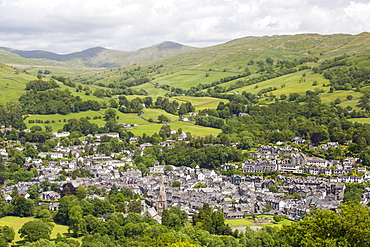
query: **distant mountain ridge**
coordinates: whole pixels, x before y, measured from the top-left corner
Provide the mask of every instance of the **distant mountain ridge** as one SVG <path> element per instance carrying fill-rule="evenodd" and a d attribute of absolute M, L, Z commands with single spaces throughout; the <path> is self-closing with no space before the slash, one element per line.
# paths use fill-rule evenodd
<path fill-rule="evenodd" d="M 26 51 L 13 49 L 6 47 L 0 47 L 0 50 L 4 50 L 20 56 L 27 59 L 44 59 L 67 63 L 70 64 L 76 63 L 91 67 L 114 67 L 125 66 L 139 63 L 154 60 L 154 59 L 166 57 L 179 54 L 197 49 L 197 48 L 184 45 L 170 41 L 166 41 L 159 44 L 137 50 L 131 52 L 114 50 L 101 47 L 95 47 L 84 50 L 83 51 L 66 54 L 59 54 L 47 51 L 39 50 Z"/>
<path fill-rule="evenodd" d="M 180 69 L 185 67 L 197 69 L 202 69 L 235 70 L 235 68 L 242 68 L 250 60 L 262 60 L 270 57 L 275 60 L 288 59 L 297 59 L 303 56 L 311 55 L 319 57 L 321 59 L 331 58 L 345 53 L 370 54 L 370 33 L 364 32 L 356 35 L 348 34 L 334 34 L 328 35 L 314 34 L 278 35 L 258 37 L 256 36 L 249 36 L 231 40 L 222 44 L 201 48 L 197 48 L 183 45 L 178 43 L 168 41 L 155 45 L 130 52 L 113 50 L 101 47 L 96 47 L 81 51 L 63 55 L 50 52 L 37 50 L 33 51 L 22 51 L 4 47 L 0 47 L 0 63 L 10 64 L 16 67 L 26 65 L 49 66 L 83 68 L 108 68 L 137 65 L 149 66 L 162 64 L 172 68 Z"/>

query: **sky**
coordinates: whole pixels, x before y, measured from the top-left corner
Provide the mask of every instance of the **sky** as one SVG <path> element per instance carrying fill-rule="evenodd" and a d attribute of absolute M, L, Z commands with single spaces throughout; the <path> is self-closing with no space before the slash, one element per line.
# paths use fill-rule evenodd
<path fill-rule="evenodd" d="M 62 54 L 74 52 L 98 46 L 123 51 L 131 51 L 157 44 L 166 41 L 172 41 L 187 45 L 198 47 L 205 47 L 226 42 L 240 37 L 308 33 L 330 34 L 337 33 L 357 34 L 370 31 L 370 0 L 218 0 L 79 0 L 0 0 L 0 46 L 8 47 L 21 50 L 35 50 L 39 49 Z"/>

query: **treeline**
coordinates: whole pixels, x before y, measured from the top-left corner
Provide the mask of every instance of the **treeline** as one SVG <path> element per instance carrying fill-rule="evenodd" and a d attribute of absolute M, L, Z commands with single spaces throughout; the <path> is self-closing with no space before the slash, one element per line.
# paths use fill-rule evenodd
<path fill-rule="evenodd" d="M 228 162 L 239 162 L 243 160 L 244 156 L 241 151 L 233 147 L 227 146 L 215 146 L 211 145 L 206 147 L 198 148 L 190 146 L 193 144 L 187 145 L 183 143 L 177 145 L 173 148 L 164 150 L 163 153 L 158 155 L 158 161 L 164 161 L 166 165 L 195 167 L 198 164 L 201 168 L 214 169 L 218 168 Z"/>
<path fill-rule="evenodd" d="M 53 89 L 54 90 L 42 91 L 31 91 L 27 92 L 20 97 L 19 101 L 23 110 L 25 114 L 55 114 L 57 113 L 66 115 L 65 114 L 82 111 L 93 110 L 98 110 L 102 108 L 106 108 L 105 102 L 100 102 L 93 100 L 82 101 L 79 96 L 73 96 L 69 90 L 65 90 Z"/>
<path fill-rule="evenodd" d="M 195 111 L 195 109 L 190 102 L 183 103 L 180 105 L 178 101 L 176 100 L 169 101 L 171 100 L 167 97 L 158 96 L 154 103 L 153 97 L 148 97 L 140 98 L 138 97 L 130 101 L 124 96 L 119 96 L 118 98 L 119 100 L 118 105 L 120 111 L 126 113 L 141 113 L 144 107 L 149 108 L 158 108 L 163 110 L 171 114 L 178 115 L 183 115 Z"/>
<path fill-rule="evenodd" d="M 115 83 L 109 83 L 108 85 L 103 83 L 96 83 L 96 85 L 97 85 L 104 88 L 108 88 L 111 90 L 106 89 L 104 93 L 99 97 L 109 97 L 112 95 L 148 95 L 148 93 L 143 89 L 136 90 L 131 88 L 129 88 L 125 85 L 119 85 Z M 103 89 L 98 89 L 101 90 L 105 90 Z M 98 90 L 97 88 L 95 91 Z"/>
<path fill-rule="evenodd" d="M 23 109 L 21 104 L 17 101 L 10 101 L 3 105 L 0 104 L 0 123 L 2 126 L 9 127 L 13 127 L 19 129 L 24 129 L 26 126 L 23 121 L 24 109 Z"/>
<path fill-rule="evenodd" d="M 363 87 L 369 85 L 370 81 L 370 70 L 367 68 L 361 68 L 353 66 L 348 67 L 334 68 L 328 70 L 323 73 L 324 77 L 329 80 L 332 87 L 336 90 L 351 90 L 353 89 L 358 90 Z"/>
<path fill-rule="evenodd" d="M 63 83 L 64 85 L 75 88 L 76 86 L 76 84 L 72 82 L 71 82 L 69 78 L 66 78 L 62 76 L 57 76 L 53 75 L 51 78 L 59 81 Z"/>
<path fill-rule="evenodd" d="M 36 80 L 28 82 L 26 85 L 26 90 L 44 91 L 50 89 L 57 88 L 61 87 L 55 82 L 56 81 L 52 79 L 48 81 L 44 81 L 40 79 L 41 80 Z"/>
<path fill-rule="evenodd" d="M 343 54 L 343 55 L 332 58 L 334 59 L 329 59 L 325 60 L 319 64 L 319 66 L 314 67 L 313 70 L 316 73 L 322 73 L 322 71 L 328 69 L 338 66 L 343 66 L 351 64 L 347 61 L 347 58 L 350 56 L 346 54 Z"/>

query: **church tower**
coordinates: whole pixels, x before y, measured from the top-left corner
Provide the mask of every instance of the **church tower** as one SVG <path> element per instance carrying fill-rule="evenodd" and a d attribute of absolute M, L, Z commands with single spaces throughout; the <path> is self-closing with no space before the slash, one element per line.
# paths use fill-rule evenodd
<path fill-rule="evenodd" d="M 157 211 L 160 216 L 162 216 L 162 214 L 163 210 L 167 208 L 167 198 L 164 186 L 163 177 L 161 177 L 161 179 L 159 193 L 157 201 Z"/>

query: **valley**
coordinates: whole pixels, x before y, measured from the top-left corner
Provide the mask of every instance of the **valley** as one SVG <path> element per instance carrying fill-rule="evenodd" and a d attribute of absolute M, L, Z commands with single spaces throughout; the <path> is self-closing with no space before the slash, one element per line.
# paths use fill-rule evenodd
<path fill-rule="evenodd" d="M 241 38 L 207 48 L 198 48 L 167 42 L 130 52 L 120 51 L 98 47 L 63 55 L 44 51 L 23 51 L 0 47 L 0 210 L 1 224 L 0 247 L 3 241 L 17 245 L 32 244 L 60 246 L 158 246 L 298 246 L 305 241 L 320 246 L 330 243 L 359 246 L 347 230 L 338 235 L 335 229 L 360 224 L 359 228 L 350 228 L 358 234 L 368 230 L 370 195 L 370 33 L 355 35 L 340 34 L 330 35 L 306 34 Z M 27 221 L 31 227 L 46 230 L 38 235 L 27 231 Z M 1 225 L 10 225 L 21 232 L 11 238 L 11 230 Z M 315 231 L 324 224 L 320 220 L 331 222 L 335 226 Z M 366 219 L 358 223 L 358 215 Z"/>

